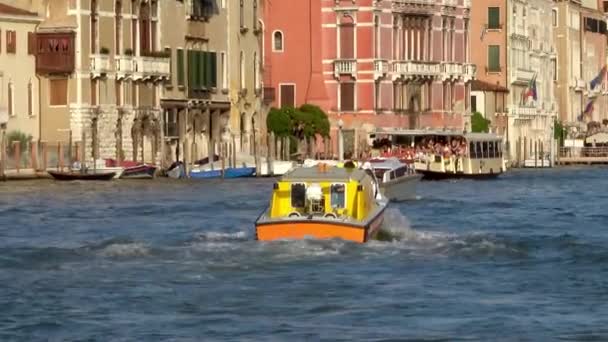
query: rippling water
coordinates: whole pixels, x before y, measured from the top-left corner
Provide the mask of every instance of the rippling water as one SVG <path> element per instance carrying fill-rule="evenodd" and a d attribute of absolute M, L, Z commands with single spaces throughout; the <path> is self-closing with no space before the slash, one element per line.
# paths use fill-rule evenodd
<path fill-rule="evenodd" d="M 496 340 L 608 340 L 608 168 L 514 171 L 495 181 L 421 182 L 418 200 L 390 206 L 385 226 L 395 240 L 358 245 L 339 241 L 301 241 L 262 243 L 254 241 L 253 222 L 266 204 L 273 180 L 210 182 L 145 182 L 77 183 L 33 182 L 0 184 L 0 341 L 48 340 L 53 341 L 179 341 L 222 340 L 250 341 L 319 340 L 424 340 L 429 341 Z"/>

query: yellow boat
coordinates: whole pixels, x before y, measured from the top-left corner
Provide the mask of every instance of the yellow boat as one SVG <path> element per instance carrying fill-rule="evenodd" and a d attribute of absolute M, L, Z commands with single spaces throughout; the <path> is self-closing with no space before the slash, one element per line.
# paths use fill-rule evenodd
<path fill-rule="evenodd" d="M 371 171 L 353 168 L 339 168 L 321 164 L 315 167 L 306 167 L 294 168 L 283 176 L 274 186 L 270 205 L 256 221 L 256 238 L 261 241 L 313 238 L 318 239 L 329 239 L 336 238 L 361 243 L 367 242 L 377 234 L 382 224 L 388 200 L 380 194 L 377 182 Z"/>

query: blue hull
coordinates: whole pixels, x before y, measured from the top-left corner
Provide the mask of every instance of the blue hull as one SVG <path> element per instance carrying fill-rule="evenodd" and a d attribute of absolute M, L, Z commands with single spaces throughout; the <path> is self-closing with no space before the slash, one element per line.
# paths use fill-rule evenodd
<path fill-rule="evenodd" d="M 255 168 L 226 168 L 225 171 L 224 178 L 233 178 L 252 177 L 255 173 Z M 212 170 L 208 171 L 204 171 L 198 172 L 190 171 L 190 178 L 197 179 L 208 179 L 221 178 L 222 175 L 221 170 Z"/>

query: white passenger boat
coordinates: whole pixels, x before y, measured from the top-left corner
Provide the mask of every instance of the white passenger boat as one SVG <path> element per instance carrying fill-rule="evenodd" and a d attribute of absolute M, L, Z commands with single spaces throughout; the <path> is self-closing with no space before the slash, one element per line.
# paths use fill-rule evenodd
<path fill-rule="evenodd" d="M 506 171 L 506 163 L 503 157 L 503 137 L 488 133 L 466 133 L 454 131 L 424 130 L 379 130 L 369 138 L 376 139 L 387 139 L 391 142 L 393 147 L 399 147 L 414 152 L 416 156 L 414 162 L 415 170 L 423 175 L 425 179 L 468 178 L 495 178 Z"/>
<path fill-rule="evenodd" d="M 416 198 L 416 192 L 417 184 L 423 176 L 415 171 L 412 165 L 404 164 L 396 158 L 382 158 L 380 159 L 373 159 L 369 161 L 376 177 L 379 180 L 382 193 L 391 201 L 401 201 L 412 200 Z"/>

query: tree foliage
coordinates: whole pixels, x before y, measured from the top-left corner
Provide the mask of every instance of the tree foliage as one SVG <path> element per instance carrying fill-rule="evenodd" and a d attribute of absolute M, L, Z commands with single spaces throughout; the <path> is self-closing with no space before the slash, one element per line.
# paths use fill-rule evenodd
<path fill-rule="evenodd" d="M 489 132 L 489 128 L 490 120 L 484 118 L 482 114 L 478 112 L 474 112 L 471 118 L 471 126 L 472 132 L 479 133 L 485 133 Z"/>
<path fill-rule="evenodd" d="M 299 108 L 285 107 L 280 109 L 272 108 L 269 113 L 267 119 L 267 128 L 277 136 L 283 137 L 288 136 L 294 137 L 301 140 L 313 137 L 319 135 L 325 138 L 329 137 L 330 125 L 328 118 L 325 112 L 317 106 L 306 104 Z"/>
<path fill-rule="evenodd" d="M 285 110 L 281 109 L 273 108 L 269 112 L 267 118 L 267 127 L 269 131 L 273 132 L 278 137 L 285 137 L 290 135 L 292 130 L 291 123 L 291 119 Z"/>
<path fill-rule="evenodd" d="M 6 134 L 6 140 L 8 144 L 9 153 L 12 155 L 14 152 L 14 147 L 13 142 L 14 142 L 18 141 L 21 149 L 23 151 L 32 140 L 32 136 L 17 130 L 13 130 L 15 131 L 11 131 Z"/>

